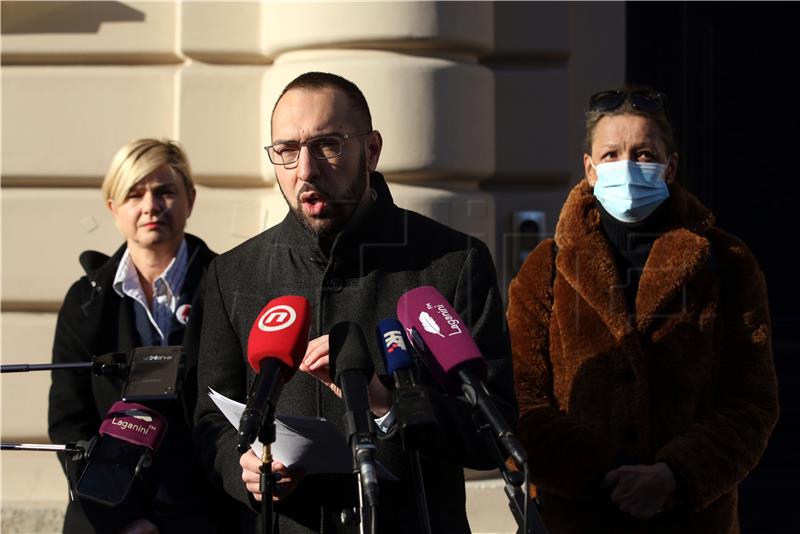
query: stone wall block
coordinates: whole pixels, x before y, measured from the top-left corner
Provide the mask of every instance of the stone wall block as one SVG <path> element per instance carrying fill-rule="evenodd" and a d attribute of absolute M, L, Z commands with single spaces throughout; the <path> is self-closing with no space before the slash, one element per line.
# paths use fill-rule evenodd
<path fill-rule="evenodd" d="M 269 61 L 263 53 L 262 13 L 266 3 L 250 1 L 193 1 L 183 3 L 181 14 L 182 27 L 181 38 L 182 52 L 191 58 L 212 63 L 263 63 Z"/>
<path fill-rule="evenodd" d="M 187 151 L 197 183 L 227 187 L 262 185 L 264 180 L 271 182 L 273 175 L 267 156 L 263 148 L 262 135 L 264 124 L 269 121 L 269 111 L 261 106 L 261 94 L 265 68 L 260 66 L 230 66 L 191 64 L 181 70 L 179 136 Z"/>
<path fill-rule="evenodd" d="M 477 64 L 444 59 L 376 51 L 318 50 L 283 54 L 267 73 L 262 108 L 270 110 L 284 86 L 300 73 L 314 70 L 337 73 L 351 80 L 361 88 L 370 106 L 374 127 L 382 133 L 384 144 L 379 167 L 391 180 L 408 182 L 430 180 L 474 181 L 491 175 L 494 170 L 494 80 L 490 70 Z"/>
<path fill-rule="evenodd" d="M 90 2 L 82 1 L 3 1 L 2 6 L 2 64 L 78 64 L 97 63 L 108 64 L 179 63 L 182 59 L 177 47 L 177 20 L 178 2 L 129 1 L 125 2 L 107 1 Z"/>
<path fill-rule="evenodd" d="M 175 99 L 176 67 L 3 67 L 2 86 L 2 137 L 3 185 L 100 185 L 115 152 L 124 144 L 137 137 L 173 137 L 175 132 Z"/>
<path fill-rule="evenodd" d="M 314 48 L 363 48 L 412 51 L 425 50 L 433 52 L 464 53 L 479 55 L 490 52 L 493 41 L 493 10 L 490 2 L 424 2 L 379 1 L 375 2 L 296 2 L 267 3 L 263 10 L 264 53 L 272 57 L 287 51 Z"/>
<path fill-rule="evenodd" d="M 496 143 L 496 176 L 504 180 L 528 181 L 535 177 L 538 181 L 568 182 L 572 161 L 581 154 L 569 153 L 569 138 L 570 126 L 568 122 L 570 107 L 568 91 L 568 72 L 565 67 L 557 66 L 535 69 L 508 67 L 493 69 L 495 79 Z"/>
<path fill-rule="evenodd" d="M 2 434 L 4 442 L 29 441 L 36 443 L 48 443 L 47 419 L 48 394 L 51 381 L 51 373 L 47 371 L 37 371 L 26 373 L 8 373 L 2 375 L 2 405 Z M 55 330 L 56 313 L 2 313 L 3 330 L 2 343 L 2 364 L 33 364 L 50 363 L 52 359 L 52 348 Z"/>
<path fill-rule="evenodd" d="M 20 309 L 56 309 L 72 283 L 84 274 L 77 259 L 82 250 L 92 249 L 111 255 L 124 241 L 104 203 L 98 189 L 88 188 L 75 189 L 13 188 L 2 192 L 2 271 L 3 303 Z M 214 190 L 203 186 L 197 188 L 197 199 L 186 230 L 200 236 L 216 252 L 224 252 L 282 219 L 286 212 L 282 197 L 271 188 Z"/>

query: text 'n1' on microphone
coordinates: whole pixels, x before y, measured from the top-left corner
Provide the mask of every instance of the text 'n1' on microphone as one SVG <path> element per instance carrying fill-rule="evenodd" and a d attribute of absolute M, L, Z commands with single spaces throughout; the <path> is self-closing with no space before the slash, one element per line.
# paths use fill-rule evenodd
<path fill-rule="evenodd" d="M 424 443 L 430 441 L 436 436 L 437 422 L 427 387 L 417 382 L 415 375 L 415 366 L 411 351 L 413 350 L 405 334 L 403 326 L 397 319 L 388 318 L 379 322 L 377 329 L 378 344 L 381 349 L 387 372 L 395 381 L 393 412 L 405 448 L 417 448 Z"/>
<path fill-rule="evenodd" d="M 241 416 L 239 425 L 238 448 L 240 453 L 245 453 L 258 436 L 264 426 L 272 422 L 278 400 L 283 384 L 292 377 L 306 351 L 310 321 L 310 307 L 307 300 L 300 296 L 282 296 L 271 301 L 262 309 L 249 334 L 247 349 L 247 358 L 252 368 L 257 372 L 257 376 L 249 391 L 245 409 Z"/>
<path fill-rule="evenodd" d="M 421 341 L 424 347 L 417 347 L 426 360 L 432 375 L 440 385 L 451 393 L 462 391 L 469 402 L 477 408 L 507 451 L 520 466 L 527 464 L 527 456 L 523 446 L 514 433 L 512 428 L 497 407 L 482 380 L 486 375 L 486 363 L 464 322 L 443 295 L 432 286 L 424 286 L 409 290 L 398 299 L 397 312 L 399 320 L 410 333 L 415 344 Z"/>
<path fill-rule="evenodd" d="M 348 441 L 353 451 L 354 462 L 359 474 L 364 495 L 369 506 L 373 507 L 378 505 L 378 482 L 375 464 L 375 423 L 369 407 L 368 394 L 368 384 L 374 373 L 374 365 L 368 350 L 363 331 L 357 323 L 344 321 L 335 325 L 329 332 L 330 362 L 330 369 L 333 380 L 341 390 L 345 406 L 344 423 Z"/>

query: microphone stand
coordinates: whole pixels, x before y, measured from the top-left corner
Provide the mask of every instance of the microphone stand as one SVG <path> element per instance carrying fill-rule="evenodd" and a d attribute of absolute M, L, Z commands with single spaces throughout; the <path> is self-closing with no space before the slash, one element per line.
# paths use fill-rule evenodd
<path fill-rule="evenodd" d="M 128 358 L 126 353 L 111 353 L 91 358 L 93 361 L 58 363 L 36 364 L 16 364 L 0 365 L 0 373 L 10 373 L 40 371 L 80 369 L 90 369 L 95 375 L 115 375 L 124 374 L 127 368 L 127 364 Z"/>
<path fill-rule="evenodd" d="M 32 451 L 55 452 L 64 452 L 70 455 L 73 460 L 79 460 L 90 452 L 91 447 L 87 445 L 83 445 L 79 442 L 69 442 L 66 444 L 41 444 L 19 443 L 4 443 L 0 444 L 0 450 L 21 450 Z"/>
<path fill-rule="evenodd" d="M 259 468 L 260 475 L 259 480 L 259 490 L 262 495 L 261 507 L 262 521 L 262 534 L 272 534 L 273 522 L 273 504 L 272 499 L 276 489 L 276 481 L 274 472 L 272 470 L 272 463 L 273 459 L 271 451 L 271 445 L 276 441 L 276 428 L 274 415 L 274 411 L 270 409 L 265 422 L 259 430 L 258 437 L 263 446 L 262 457 L 261 456 L 262 463 Z"/>
<path fill-rule="evenodd" d="M 538 512 L 535 500 L 529 498 L 528 491 L 527 465 L 524 466 L 525 475 L 516 470 L 512 470 L 506 465 L 503 453 L 494 438 L 491 426 L 485 423 L 478 428 L 480 434 L 488 444 L 497 465 L 505 482 L 504 490 L 509 501 L 509 507 L 518 526 L 517 534 L 549 534 Z M 519 487 L 525 485 L 524 491 Z"/>
<path fill-rule="evenodd" d="M 495 438 L 495 433 L 490 423 L 483 416 L 482 412 L 473 403 L 475 420 L 480 422 L 478 426 L 478 432 L 484 439 L 488 446 L 504 480 L 505 484 L 504 490 L 509 501 L 509 507 L 518 526 L 517 534 L 549 534 L 538 512 L 536 501 L 528 496 L 529 485 L 528 476 L 528 463 L 523 464 L 524 474 L 517 470 L 512 470 L 506 465 L 505 456 Z M 468 400 L 474 398 L 466 390 L 468 386 L 464 387 Z M 524 490 L 519 487 L 524 485 Z"/>

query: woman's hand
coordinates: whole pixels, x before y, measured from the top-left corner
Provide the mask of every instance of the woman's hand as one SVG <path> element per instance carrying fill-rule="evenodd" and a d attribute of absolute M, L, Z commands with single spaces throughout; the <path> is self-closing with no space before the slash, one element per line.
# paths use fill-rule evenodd
<path fill-rule="evenodd" d="M 610 499 L 619 506 L 620 511 L 639 519 L 648 519 L 660 512 L 671 503 L 674 492 L 677 486 L 674 474 L 666 463 L 661 462 L 651 465 L 628 465 L 622 466 L 607 473 L 604 478 L 604 486 L 614 486 Z"/>
<path fill-rule="evenodd" d="M 149 520 L 145 518 L 140 518 L 129 523 L 118 532 L 118 534 L 159 534 L 158 528 Z"/>

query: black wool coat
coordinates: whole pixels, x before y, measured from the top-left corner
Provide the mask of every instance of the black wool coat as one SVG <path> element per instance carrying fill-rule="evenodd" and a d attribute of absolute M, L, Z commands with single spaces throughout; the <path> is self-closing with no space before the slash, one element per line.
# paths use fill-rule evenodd
<path fill-rule="evenodd" d="M 133 519 L 145 517 L 154 522 L 161 532 L 214 532 L 209 503 L 219 497 L 202 473 L 193 454 L 190 427 L 196 389 L 194 382 L 195 362 L 187 357 L 183 371 L 183 386 L 178 400 L 152 406 L 168 418 L 168 430 L 145 477 L 137 483 L 126 501 L 116 509 L 79 501 L 69 502 L 63 531 L 72 533 L 113 532 Z M 68 292 L 58 315 L 53 351 L 53 363 L 88 362 L 94 356 L 112 352 L 126 352 L 142 344 L 135 326 L 134 303 L 129 297 L 121 298 L 112 287 L 114 276 L 126 247 L 122 246 L 113 256 L 73 284 Z M 48 433 L 53 444 L 89 439 L 97 434 L 100 425 L 113 403 L 120 400 L 124 383 L 122 378 L 92 375 L 87 369 L 53 371 L 49 396 Z M 200 238 L 187 234 L 188 266 L 178 306 L 192 302 L 209 263 L 215 255 Z M 168 344 L 181 346 L 186 327 L 174 317 Z M 80 476 L 80 465 L 72 465 L 68 477 Z"/>
<path fill-rule="evenodd" d="M 283 295 L 304 295 L 312 307 L 310 339 L 326 334 L 337 323 L 344 320 L 357 322 L 365 333 L 378 375 L 386 373 L 374 333 L 379 320 L 396 316 L 396 301 L 405 292 L 421 285 L 433 285 L 452 303 L 471 331 L 489 365 L 487 384 L 510 420 L 516 417 L 509 341 L 494 266 L 487 248 L 482 242 L 418 214 L 396 207 L 381 174 L 372 172 L 371 185 L 378 196 L 367 212 L 337 236 L 327 256 L 291 213 L 277 225 L 216 259 L 209 268 L 198 370 L 198 386 L 201 393 L 209 387 L 242 403 L 255 376 L 246 359 L 248 334 L 261 309 L 270 300 Z M 461 533 L 470 531 L 466 518 L 463 467 L 491 468 L 492 460 L 479 441 L 472 418 L 472 409 L 464 399 L 433 393 L 441 436 L 421 456 L 433 532 Z M 338 520 L 341 510 L 358 504 L 354 475 L 308 475 L 293 493 L 276 505 L 281 534 L 316 532 L 357 532 L 357 525 L 342 526 Z M 205 465 L 229 494 L 246 504 L 254 505 L 241 478 L 236 432 L 207 397 L 200 393 L 195 416 L 195 437 Z M 401 479 L 397 482 L 380 481 L 379 532 L 420 532 L 408 455 L 404 454 L 398 433 L 390 431 L 379 443 L 377 459 Z M 325 417 L 342 431 L 343 401 L 311 376 L 299 371 L 283 388 L 276 411 L 281 414 Z"/>

